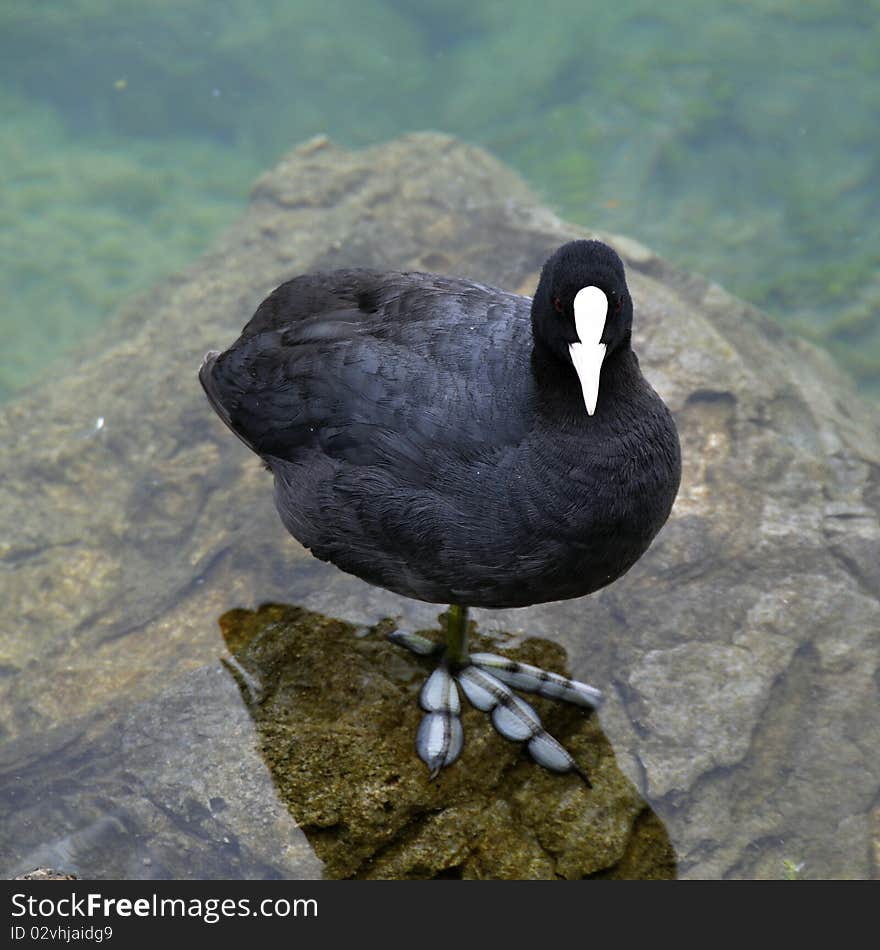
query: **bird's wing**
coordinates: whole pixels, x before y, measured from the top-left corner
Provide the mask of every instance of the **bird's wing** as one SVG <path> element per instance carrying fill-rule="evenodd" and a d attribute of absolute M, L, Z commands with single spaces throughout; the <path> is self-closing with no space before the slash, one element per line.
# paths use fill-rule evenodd
<path fill-rule="evenodd" d="M 395 466 L 400 475 L 459 458 L 487 457 L 522 438 L 526 423 L 522 412 L 511 409 L 521 404 L 530 379 L 528 361 L 532 343 L 527 299 L 465 281 L 422 274 L 379 275 L 361 270 L 300 277 L 281 286 L 262 304 L 234 347 L 215 360 L 204 381 L 208 394 L 224 421 L 260 456 L 291 461 L 316 447 L 330 458 L 357 465 Z"/>

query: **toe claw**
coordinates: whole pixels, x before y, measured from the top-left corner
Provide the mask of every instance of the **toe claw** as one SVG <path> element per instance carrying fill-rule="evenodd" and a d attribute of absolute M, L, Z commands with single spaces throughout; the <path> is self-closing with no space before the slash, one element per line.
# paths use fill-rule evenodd
<path fill-rule="evenodd" d="M 565 773 L 572 771 L 579 775 L 588 787 L 593 788 L 589 778 L 563 746 L 548 733 L 542 730 L 540 734 L 535 736 L 529 741 L 527 746 L 530 754 L 536 763 L 551 771 L 559 773 Z"/>

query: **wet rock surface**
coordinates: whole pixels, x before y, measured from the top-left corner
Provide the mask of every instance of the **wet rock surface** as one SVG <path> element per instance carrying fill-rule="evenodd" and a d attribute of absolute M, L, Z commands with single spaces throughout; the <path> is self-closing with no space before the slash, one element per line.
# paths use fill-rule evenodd
<path fill-rule="evenodd" d="M 278 599 L 360 625 L 397 615 L 409 626 L 432 626 L 437 608 L 401 600 L 315 561 L 285 534 L 273 511 L 269 476 L 214 418 L 194 377 L 202 354 L 231 342 L 267 291 L 299 271 L 353 265 L 446 271 L 529 293 L 549 251 L 582 233 L 542 208 L 515 174 L 484 153 L 445 136 L 420 134 L 356 153 L 317 138 L 295 150 L 255 184 L 250 208 L 213 251 L 178 278 L 127 304 L 102 340 L 60 369 L 54 382 L 0 409 L 0 509 L 5 527 L 0 543 L 0 717 L 9 873 L 42 864 L 66 869 L 40 846 L 80 835 L 113 836 L 121 790 L 85 773 L 68 797 L 49 782 L 37 804 L 20 796 L 75 748 L 117 763 L 133 710 L 171 709 L 194 730 L 209 708 L 192 689 L 199 676 L 225 682 L 213 716 L 244 727 L 240 743 L 287 803 L 300 793 L 266 753 L 269 722 L 254 727 L 227 673 L 218 670 L 217 618 L 231 609 Z M 665 823 L 681 875 L 693 877 L 782 877 L 784 860 L 802 865 L 802 877 L 868 877 L 874 865 L 880 761 L 880 525 L 880 443 L 875 408 L 859 401 L 825 356 L 708 281 L 682 273 L 632 241 L 602 234 L 623 254 L 635 303 L 635 343 L 644 371 L 674 411 L 683 441 L 684 482 L 671 519 L 651 550 L 627 576 L 591 599 L 476 615 L 484 634 L 500 628 L 560 645 L 571 674 L 603 689 L 609 698 L 598 719 L 622 770 L 654 812 L 630 808 L 629 829 Z M 139 759 L 132 788 L 150 779 L 158 813 L 190 797 L 210 814 L 211 798 L 241 799 L 209 836 L 179 823 L 160 859 L 139 853 L 124 834 L 106 876 L 139 876 L 145 856 L 172 876 L 210 875 L 225 836 L 240 842 L 245 863 L 224 865 L 224 874 L 418 875 L 419 863 L 401 838 L 355 839 L 279 856 L 278 828 L 330 820 L 318 807 L 304 819 L 280 804 L 275 832 L 262 838 L 249 822 L 247 790 L 231 778 L 235 761 L 197 772 L 208 759 L 193 743 L 182 767 Z M 560 782 L 519 759 L 484 724 L 467 722 L 469 749 L 484 741 L 500 754 L 499 776 L 521 770 L 522 798 L 490 781 L 491 803 L 480 810 L 444 775 L 424 792 L 428 800 L 446 788 L 449 808 L 420 822 L 420 848 L 433 849 L 450 827 L 489 818 L 515 832 L 544 781 Z M 553 872 L 567 876 L 624 866 L 627 845 L 593 864 L 554 858 Z M 453 844 L 443 867 L 504 876 L 504 857 L 459 860 Z M 398 694 L 402 683 L 381 686 L 387 662 L 403 677 L 407 661 L 380 654 L 368 680 Z M 572 736 L 587 757 L 606 755 L 597 724 L 595 742 Z M 296 749 L 278 712 L 276 744 Z M 400 764 L 399 775 L 420 775 L 418 760 Z M 85 877 L 100 867 L 85 860 L 77 866 Z M 314 665 L 326 680 L 333 659 Z M 119 819 L 127 829 L 152 818 Z M 521 869 L 533 854 L 523 842 Z"/>
<path fill-rule="evenodd" d="M 227 671 L 219 663 L 182 676 L 171 690 L 120 711 L 117 716 L 96 716 L 57 728 L 39 738 L 25 737 L 5 747 L 0 764 L 0 857 L 5 878 L 36 865 L 48 865 L 81 878 L 142 879 L 321 877 L 321 867 L 306 839 L 275 794 L 271 778 L 259 754 L 253 724 L 238 698 L 238 689 Z"/>

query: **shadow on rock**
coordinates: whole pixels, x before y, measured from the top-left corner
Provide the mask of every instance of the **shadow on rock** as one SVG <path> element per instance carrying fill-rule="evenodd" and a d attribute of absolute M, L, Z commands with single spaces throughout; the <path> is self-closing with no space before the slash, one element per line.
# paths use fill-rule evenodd
<path fill-rule="evenodd" d="M 229 665 L 255 723 L 263 756 L 280 796 L 324 864 L 324 876 L 339 878 L 673 878 L 676 860 L 664 826 L 617 767 L 613 751 L 593 715 L 537 698 L 534 703 L 545 725 L 588 771 L 594 787 L 589 791 L 576 775 L 554 775 L 533 764 L 524 748 L 498 737 L 483 714 L 469 708 L 462 710 L 466 741 L 461 759 L 432 782 L 415 754 L 414 739 L 421 715 L 416 698 L 425 674 L 417 659 L 386 642 L 387 625 L 363 630 L 295 606 L 268 604 L 255 611 L 231 610 L 219 618 L 220 628 L 236 663 Z M 562 649 L 546 640 L 532 639 L 506 653 L 518 659 L 561 671 L 565 663 Z M 498 649 L 497 640 L 476 635 L 476 649 Z"/>

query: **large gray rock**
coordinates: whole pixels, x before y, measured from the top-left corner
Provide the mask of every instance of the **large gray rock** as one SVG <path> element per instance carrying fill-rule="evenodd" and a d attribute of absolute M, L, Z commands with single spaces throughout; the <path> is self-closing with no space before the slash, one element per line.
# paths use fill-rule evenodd
<path fill-rule="evenodd" d="M 502 627 L 563 645 L 572 672 L 609 694 L 600 721 L 622 767 L 667 826 L 683 876 L 781 877 L 785 859 L 802 865 L 802 876 L 864 877 L 870 875 L 880 755 L 878 656 L 880 652 L 880 444 L 875 407 L 860 402 L 826 357 L 711 283 L 680 272 L 630 240 L 604 235 L 624 256 L 636 308 L 635 342 L 646 373 L 675 413 L 683 441 L 684 481 L 672 518 L 645 559 L 611 588 L 585 600 L 476 616 L 485 630 Z M 16 754 L 43 733 L 63 743 L 64 730 L 128 715 L 134 703 L 187 696 L 189 676 L 223 651 L 215 620 L 229 608 L 278 598 L 361 624 L 391 613 L 416 626 L 432 623 L 437 610 L 376 590 L 313 560 L 286 536 L 273 512 L 269 480 L 256 459 L 213 418 L 194 376 L 203 351 L 228 345 L 268 290 L 298 271 L 347 265 L 427 269 L 462 274 L 528 293 L 548 252 L 582 233 L 541 207 L 516 176 L 485 153 L 443 136 L 425 134 L 350 154 L 320 138 L 301 146 L 255 184 L 250 207 L 237 225 L 192 269 L 125 307 L 101 344 L 55 381 L 0 410 L 2 629 L 1 723 L 8 740 L 5 796 L 15 796 Z M 78 834 L 51 795 L 44 805 L 54 836 Z M 279 873 L 294 873 L 282 860 L 265 859 Z"/>

